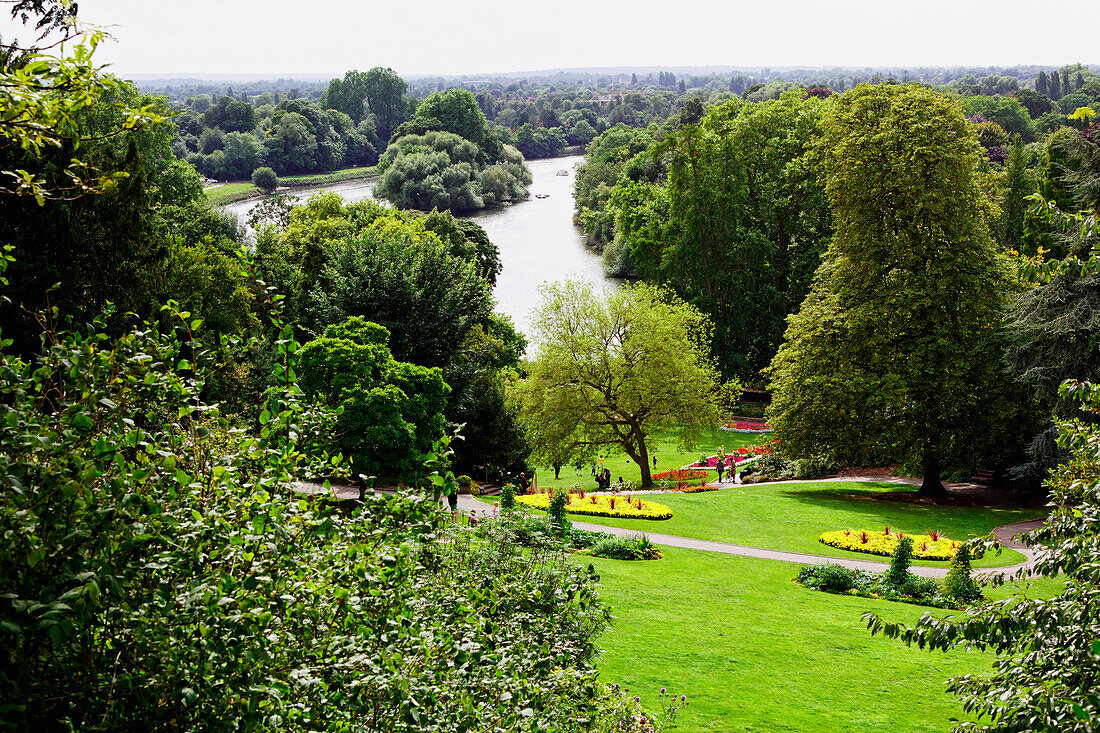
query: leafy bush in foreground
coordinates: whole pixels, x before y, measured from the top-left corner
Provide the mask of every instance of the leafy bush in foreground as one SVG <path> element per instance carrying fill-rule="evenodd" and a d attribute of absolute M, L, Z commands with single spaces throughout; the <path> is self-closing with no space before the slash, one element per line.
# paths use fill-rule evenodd
<path fill-rule="evenodd" d="M 151 326 L 111 341 L 95 332 L 51 336 L 46 353 L 32 364 L 0 354 L 0 555 L 0 640 L 0 729 L 259 731 L 279 727 L 300 730 L 422 731 L 430 720 L 434 731 L 559 730 L 568 717 L 592 714 L 594 639 L 607 621 L 597 598 L 595 572 L 568 563 L 560 553 L 529 552 L 489 537 L 474 545 L 458 536 L 439 541 L 444 525 L 435 496 L 370 497 L 350 510 L 291 490 L 297 476 L 338 472 L 339 464 L 311 456 L 318 437 L 292 378 L 294 343 L 285 329 L 278 378 L 287 388 L 267 404 L 256 436 L 234 429 L 198 397 L 202 384 L 193 377 L 209 359 L 193 340 L 183 343 Z M 189 334 L 199 324 L 176 318 L 171 333 Z"/>

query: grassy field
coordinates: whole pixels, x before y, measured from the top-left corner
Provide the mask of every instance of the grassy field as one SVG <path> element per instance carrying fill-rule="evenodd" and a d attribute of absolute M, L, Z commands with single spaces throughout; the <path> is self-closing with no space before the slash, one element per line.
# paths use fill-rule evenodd
<path fill-rule="evenodd" d="M 951 675 L 988 671 L 993 655 L 958 651 L 948 654 L 924 652 L 878 636 L 871 638 L 860 619 L 861 613 L 871 609 L 894 621 L 914 622 L 927 608 L 809 591 L 792 582 L 797 565 L 665 547 L 665 559 L 646 563 L 590 558 L 602 577 L 602 597 L 612 607 L 615 623 L 600 639 L 605 652 L 600 666 L 602 679 L 623 683 L 653 709 L 660 688 L 688 695 L 691 702 L 678 722 L 679 730 L 732 732 L 815 731 L 945 731 L 965 715 L 955 697 L 946 694 L 944 681 Z M 1036 584 L 1039 593 L 1052 593 L 1058 585 L 1047 579 Z M 991 593 L 1001 596 L 1010 592 L 1003 587 Z"/>
<path fill-rule="evenodd" d="M 1043 510 L 994 507 L 971 507 L 916 505 L 874 500 L 876 493 L 917 489 L 884 482 L 830 482 L 820 483 L 743 485 L 717 491 L 682 495 L 664 494 L 652 499 L 672 508 L 673 518 L 661 521 L 575 516 L 574 520 L 647 532 L 724 542 L 768 549 L 887 562 L 888 558 L 842 550 L 819 543 L 818 538 L 823 531 L 843 529 L 881 529 L 886 526 L 908 533 L 924 533 L 934 529 L 957 541 L 987 534 L 997 526 L 1045 516 Z M 974 562 L 975 567 L 990 567 L 1014 564 L 1023 560 L 1019 553 L 1007 549 L 998 556 L 992 555 Z M 930 561 L 917 564 L 943 566 L 947 563 Z"/>
<path fill-rule="evenodd" d="M 370 177 L 376 175 L 376 167 L 358 167 L 318 174 L 280 177 L 279 185 L 294 188 L 318 186 Z M 219 206 L 263 195 L 261 191 L 249 182 L 236 182 L 208 188 L 204 191 L 208 201 L 213 205 Z"/>
<path fill-rule="evenodd" d="M 690 451 L 678 449 L 678 435 L 673 431 L 652 441 L 649 445 L 651 462 L 654 454 L 657 458 L 657 469 L 650 469 L 655 473 L 667 471 L 697 461 L 701 452 L 711 455 L 715 455 L 720 447 L 729 452 L 737 448 L 766 443 L 770 440 L 770 435 L 729 433 L 716 428 L 704 435 L 699 445 Z M 586 490 L 595 488 L 596 483 L 591 471 L 591 461 L 582 467 L 582 476 L 578 478 L 572 466 L 562 466 L 559 479 L 555 480 L 553 469 L 549 467 L 540 467 L 538 471 L 538 485 L 540 489 L 567 487 L 576 483 Z M 611 470 L 613 480 L 617 480 L 620 476 L 627 480 L 640 481 L 640 467 L 623 453 L 605 453 L 604 465 Z"/>

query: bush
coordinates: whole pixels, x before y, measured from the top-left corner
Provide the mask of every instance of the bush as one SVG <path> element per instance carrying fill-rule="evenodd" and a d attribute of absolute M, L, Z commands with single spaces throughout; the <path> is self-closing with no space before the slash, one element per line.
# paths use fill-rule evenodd
<path fill-rule="evenodd" d="M 271 194 L 279 185 L 278 177 L 273 169 L 269 167 L 260 167 L 253 171 L 252 176 L 252 183 L 265 194 Z"/>
<path fill-rule="evenodd" d="M 885 583 L 889 586 L 901 589 L 910 577 L 909 569 L 911 565 L 913 553 L 913 541 L 908 535 L 900 538 L 891 560 L 890 566 L 884 577 Z"/>
<path fill-rule="evenodd" d="M 515 506 L 515 486 L 510 483 L 505 483 L 501 490 L 500 508 L 503 510 L 512 510 Z"/>
<path fill-rule="evenodd" d="M 958 602 L 963 603 L 979 600 L 983 597 L 981 586 L 972 578 L 971 555 L 969 547 L 964 544 L 955 554 L 951 562 L 949 571 L 943 582 L 943 591 L 945 596 Z"/>
<path fill-rule="evenodd" d="M 560 525 L 564 524 L 567 501 L 567 493 L 559 491 L 550 498 L 547 509 L 549 517 L 555 524 Z"/>
<path fill-rule="evenodd" d="M 870 587 L 866 577 L 867 573 L 835 564 L 827 564 L 818 566 L 802 568 L 797 579 L 799 583 L 811 588 L 828 592 L 841 593 L 857 588 Z"/>
<path fill-rule="evenodd" d="M 591 555 L 601 557 L 624 560 L 640 560 L 659 559 L 663 556 L 645 535 L 626 538 L 609 536 L 594 543 L 586 552 Z"/>
<path fill-rule="evenodd" d="M 373 495 L 347 509 L 291 491 L 298 476 L 330 474 L 342 466 L 312 448 L 320 436 L 296 388 L 271 396 L 255 434 L 234 428 L 198 394 L 213 356 L 173 335 L 189 331 L 190 320 L 177 319 L 162 330 L 152 323 L 113 340 L 99 333 L 51 334 L 50 349 L 31 363 L 4 353 L 0 384 L 0 473 L 7 488 L 0 509 L 0 623 L 5 653 L 0 669 L 0 727 L 15 730 L 346 730 L 362 728 L 400 732 L 423 730 L 416 713 L 431 699 L 431 722 L 441 730 L 487 730 L 503 719 L 522 719 L 534 729 L 552 729 L 565 717 L 595 713 L 582 690 L 594 686 L 595 639 L 605 625 L 595 574 L 555 555 L 526 551 L 491 535 L 478 542 L 434 542 L 434 533 L 446 531 L 443 511 L 418 495 Z M 279 373 L 289 377 L 296 345 L 288 328 L 281 333 Z M 476 645 L 478 662 L 441 668 L 430 659 L 461 659 Z M 476 588 L 482 603 L 468 603 L 469 588 Z M 484 630 L 508 639 L 508 644 L 493 643 Z"/>

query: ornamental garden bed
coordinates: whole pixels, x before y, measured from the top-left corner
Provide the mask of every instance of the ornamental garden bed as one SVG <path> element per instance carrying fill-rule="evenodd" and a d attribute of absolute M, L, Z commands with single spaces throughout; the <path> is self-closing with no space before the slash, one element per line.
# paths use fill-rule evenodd
<path fill-rule="evenodd" d="M 672 510 L 666 505 L 629 496 L 614 496 L 575 494 L 569 493 L 567 497 L 566 512 L 571 514 L 606 517 L 655 520 L 665 520 L 672 518 Z M 552 494 L 542 493 L 514 497 L 516 503 L 535 509 L 548 510 Z"/>
<path fill-rule="evenodd" d="M 881 531 L 867 530 L 845 530 L 824 532 L 819 538 L 821 543 L 840 549 L 882 556 L 890 556 L 894 554 L 901 538 L 908 537 L 913 541 L 913 556 L 922 560 L 951 560 L 961 544 L 933 531 L 925 535 L 914 535 L 890 530 L 888 526 Z"/>
<path fill-rule="evenodd" d="M 700 468 L 681 468 L 655 474 L 651 478 L 661 490 L 682 493 L 691 493 L 717 490 L 717 487 L 707 485 L 711 477 L 710 471 Z"/>
<path fill-rule="evenodd" d="M 728 432 L 746 434 L 763 434 L 772 433 L 773 431 L 766 423 L 759 421 L 749 421 L 739 420 L 722 425 L 721 430 Z"/>

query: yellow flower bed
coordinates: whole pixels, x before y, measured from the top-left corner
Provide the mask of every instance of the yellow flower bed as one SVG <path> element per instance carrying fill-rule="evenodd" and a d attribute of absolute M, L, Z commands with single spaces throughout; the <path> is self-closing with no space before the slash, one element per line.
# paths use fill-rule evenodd
<path fill-rule="evenodd" d="M 895 532 L 864 530 L 843 530 L 826 532 L 820 536 L 820 542 L 833 547 L 846 550 L 890 557 L 896 549 L 899 539 L 899 533 Z M 906 534 L 912 539 L 914 557 L 925 560 L 950 560 L 961 544 L 942 536 L 918 535 Z"/>
<path fill-rule="evenodd" d="M 659 520 L 671 519 L 673 513 L 668 506 L 653 502 L 625 496 L 607 496 L 587 495 L 583 497 L 576 495 L 569 495 L 569 502 L 564 510 L 568 513 L 581 515 Z M 515 496 L 515 502 L 535 509 L 548 510 L 550 499 L 549 493 Z"/>

